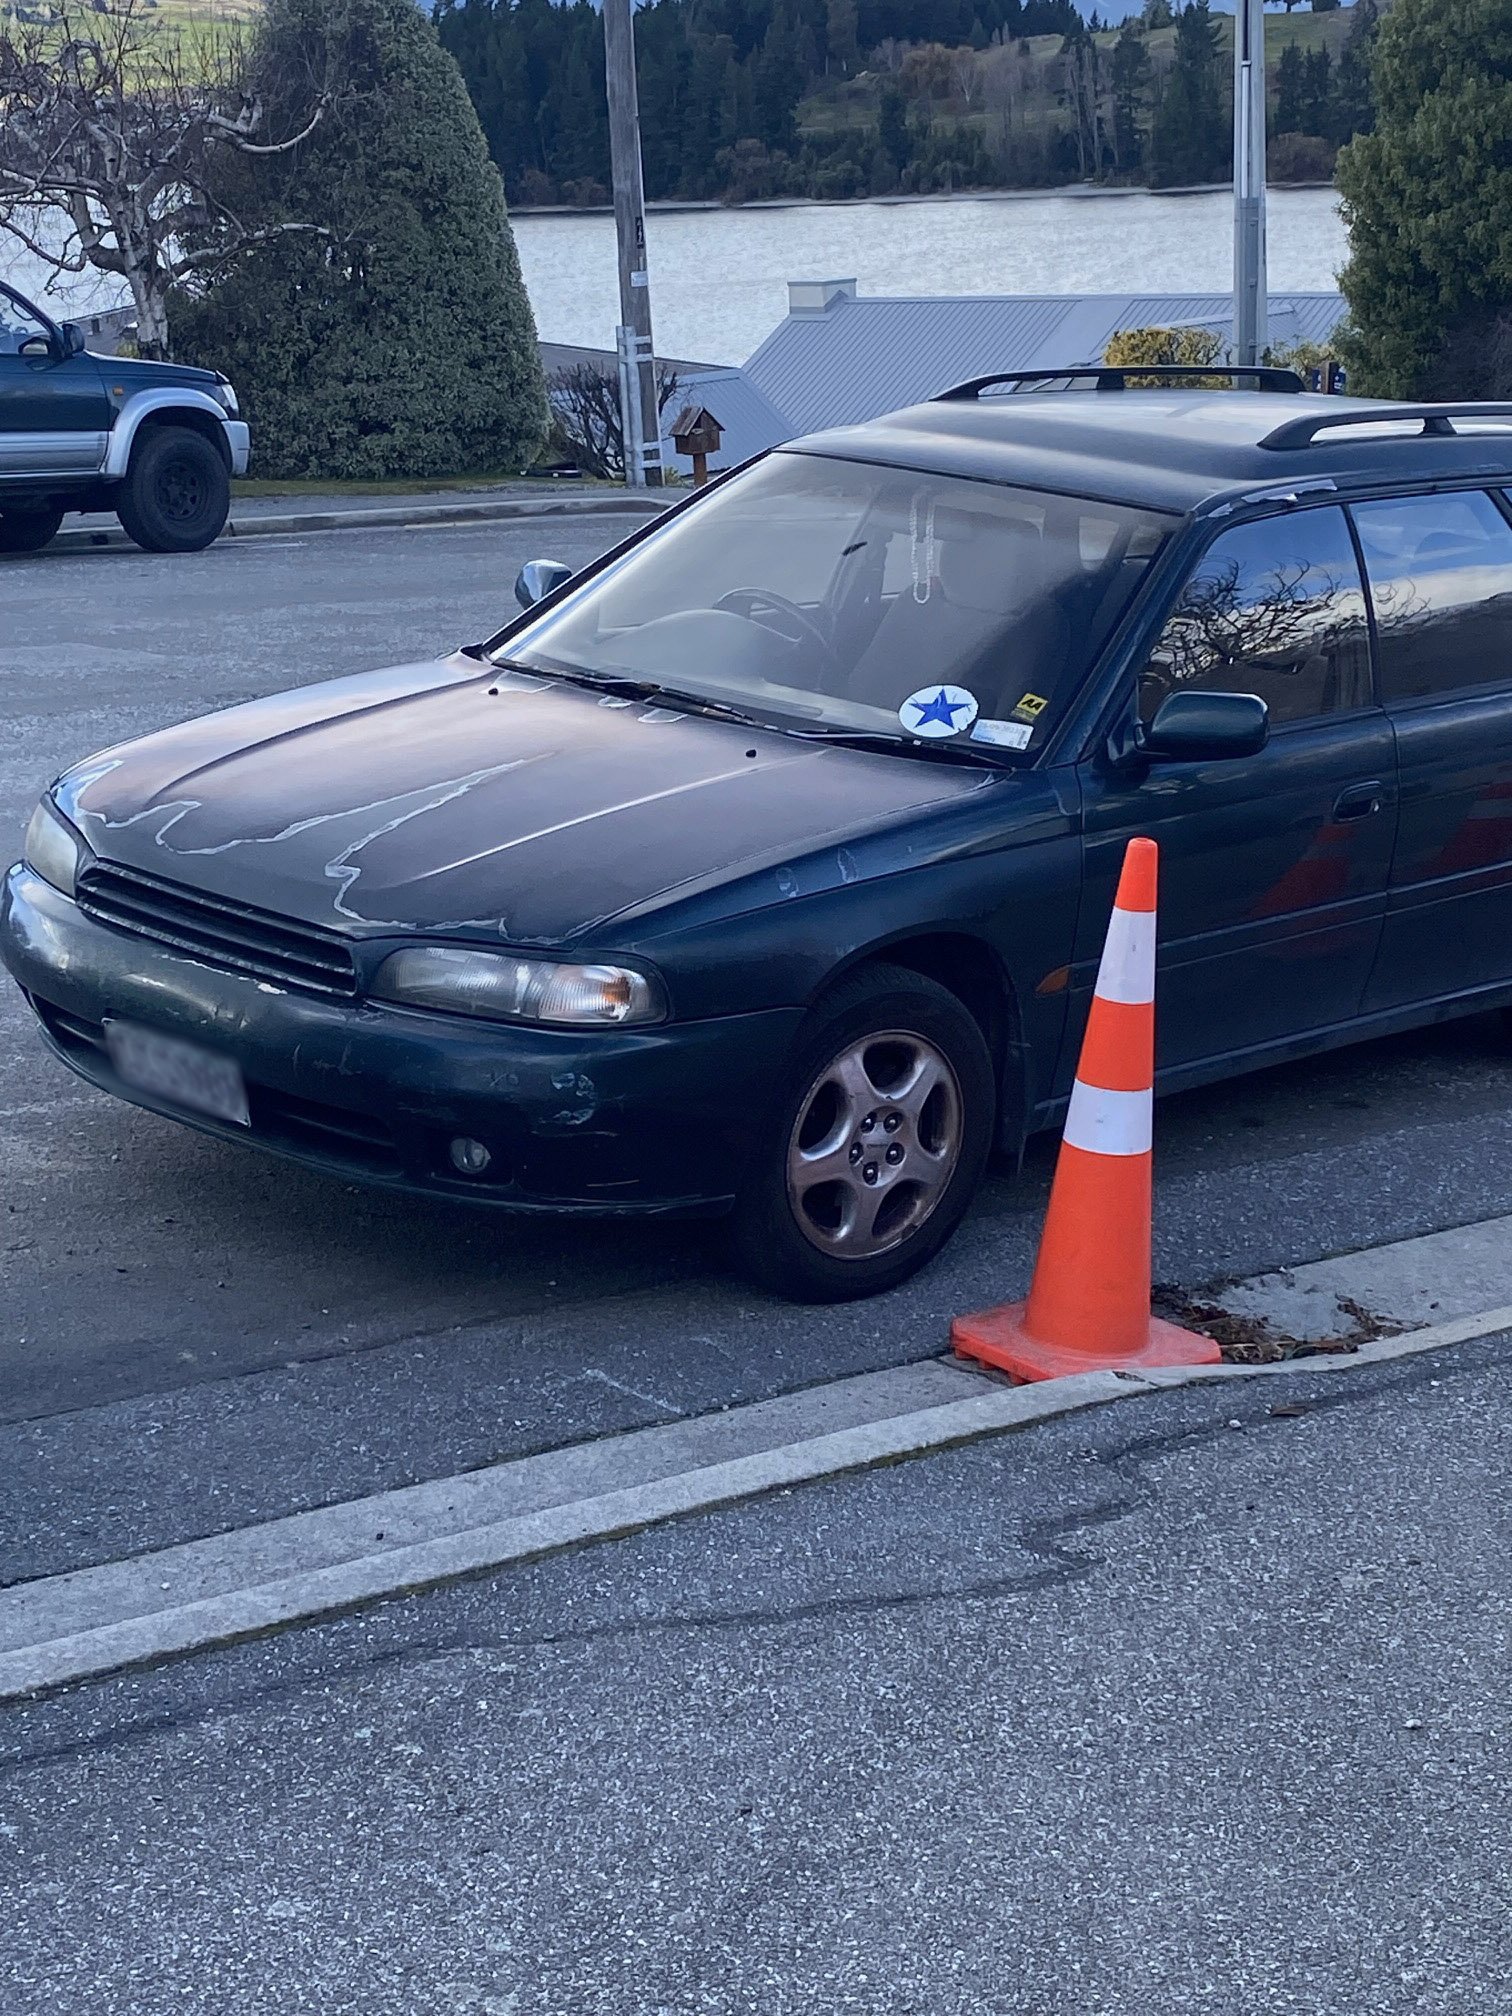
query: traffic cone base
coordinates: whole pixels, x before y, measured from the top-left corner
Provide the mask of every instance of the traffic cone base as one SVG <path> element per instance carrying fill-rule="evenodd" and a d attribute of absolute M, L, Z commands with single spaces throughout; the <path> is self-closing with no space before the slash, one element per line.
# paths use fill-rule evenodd
<path fill-rule="evenodd" d="M 1146 1340 L 1132 1351 L 1101 1355 L 1085 1346 L 1070 1346 L 1035 1337 L 1026 1329 L 1027 1301 L 953 1319 L 951 1330 L 954 1353 L 1000 1370 L 1020 1384 L 1048 1380 L 1096 1369 L 1135 1369 L 1143 1367 L 1220 1363 L 1220 1349 L 1213 1339 L 1152 1316 L 1148 1318 Z"/>

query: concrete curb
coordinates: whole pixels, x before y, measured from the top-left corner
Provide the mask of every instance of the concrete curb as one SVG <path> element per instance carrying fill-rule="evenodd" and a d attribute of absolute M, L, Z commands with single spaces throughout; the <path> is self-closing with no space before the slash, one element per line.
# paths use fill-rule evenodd
<path fill-rule="evenodd" d="M 1344 1371 L 1417 1356 L 1512 1327 L 1512 1307 L 1502 1307 L 1367 1344 L 1349 1355 L 1310 1356 L 1259 1366 L 1172 1367 L 1131 1374 L 1100 1372 L 1016 1388 L 934 1360 L 772 1402 L 511 1463 L 248 1530 L 275 1557 L 281 1531 L 337 1515 L 371 1526 L 402 1498 L 453 1487 L 453 1497 L 509 1483 L 528 1465 L 581 1464 L 588 1453 L 708 1431 L 705 1423 L 719 1421 L 726 1439 L 741 1432 L 742 1419 L 787 1419 L 804 1408 L 843 1405 L 839 1389 L 866 1386 L 869 1407 L 885 1406 L 890 1381 L 909 1393 L 930 1376 L 960 1383 L 965 1396 L 872 1419 L 496 1518 L 485 1517 L 400 1544 L 300 1568 L 185 1602 L 151 1597 L 139 1613 L 58 1630 L 75 1605 L 94 1616 L 113 1579 L 130 1581 L 134 1596 L 193 1580 L 193 1565 L 248 1536 L 230 1535 L 0 1591 L 0 1624 L 10 1648 L 0 1652 L 0 1701 L 28 1698 L 72 1683 L 214 1647 L 500 1569 L 570 1547 L 630 1534 L 655 1524 L 796 1486 L 1002 1435 L 1047 1419 L 1177 1386 Z"/>
<path fill-rule="evenodd" d="M 625 495 L 563 498 L 550 500 L 480 498 L 477 502 L 246 515 L 229 519 L 221 538 L 239 538 L 322 531 L 381 529 L 391 527 L 586 516 L 634 516 L 645 520 L 660 515 L 674 499 L 653 503 Z M 123 530 L 110 528 L 61 530 L 48 545 L 51 552 L 135 547 Z"/>

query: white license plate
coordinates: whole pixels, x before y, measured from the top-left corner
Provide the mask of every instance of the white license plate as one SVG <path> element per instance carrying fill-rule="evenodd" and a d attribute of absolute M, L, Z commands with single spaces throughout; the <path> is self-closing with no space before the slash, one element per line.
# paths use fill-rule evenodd
<path fill-rule="evenodd" d="M 105 1036 L 112 1065 L 124 1083 L 189 1109 L 236 1125 L 250 1126 L 250 1117 L 243 1075 L 235 1062 L 197 1045 L 116 1019 L 105 1022 Z"/>

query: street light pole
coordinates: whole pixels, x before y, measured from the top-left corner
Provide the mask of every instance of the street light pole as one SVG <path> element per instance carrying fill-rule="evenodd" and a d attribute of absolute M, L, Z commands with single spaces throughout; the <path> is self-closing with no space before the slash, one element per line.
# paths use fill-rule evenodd
<path fill-rule="evenodd" d="M 636 487 L 661 487 L 662 479 L 659 415 L 652 332 L 634 46 L 632 0 L 603 0 L 608 117 L 619 274 L 620 318 L 617 339 L 627 482 Z"/>
<path fill-rule="evenodd" d="M 1234 143 L 1234 362 L 1241 365 L 1259 364 L 1267 343 L 1267 306 L 1265 192 L 1266 174 L 1264 0 L 1235 0 Z"/>

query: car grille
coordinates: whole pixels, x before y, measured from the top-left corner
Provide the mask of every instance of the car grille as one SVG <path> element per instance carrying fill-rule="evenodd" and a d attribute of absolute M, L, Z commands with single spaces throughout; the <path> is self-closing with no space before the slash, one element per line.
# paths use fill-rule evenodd
<path fill-rule="evenodd" d="M 221 968 L 325 997 L 350 998 L 356 993 L 356 971 L 350 948 L 338 935 L 109 863 L 93 862 L 85 869 L 75 895 L 80 909 L 95 921 L 186 953 Z"/>

